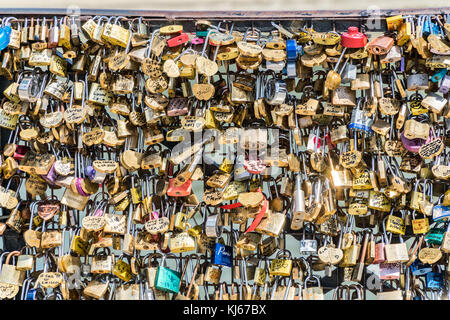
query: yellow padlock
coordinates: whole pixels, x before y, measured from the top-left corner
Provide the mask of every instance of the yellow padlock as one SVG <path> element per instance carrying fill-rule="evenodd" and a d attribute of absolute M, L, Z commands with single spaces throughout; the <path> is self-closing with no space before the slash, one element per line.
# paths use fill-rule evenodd
<path fill-rule="evenodd" d="M 269 274 L 272 276 L 286 276 L 286 277 L 290 276 L 291 272 L 292 272 L 293 262 L 291 258 L 291 254 L 290 251 L 286 250 L 282 250 L 277 253 L 276 259 L 272 260 L 271 264 L 270 265 Z"/>

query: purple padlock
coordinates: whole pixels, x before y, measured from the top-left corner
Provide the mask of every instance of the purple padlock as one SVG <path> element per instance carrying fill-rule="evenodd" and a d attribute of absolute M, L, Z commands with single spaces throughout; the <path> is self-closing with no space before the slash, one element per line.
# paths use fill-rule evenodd
<path fill-rule="evenodd" d="M 76 189 L 80 195 L 87 197 L 91 196 L 85 192 L 84 191 L 81 185 L 81 181 L 84 179 L 81 178 L 76 178 L 75 185 Z"/>
<path fill-rule="evenodd" d="M 94 179 L 96 171 L 95 170 L 93 167 L 94 166 L 88 165 L 90 166 L 86 166 L 85 171 L 86 176 L 91 180 Z"/>
<path fill-rule="evenodd" d="M 46 175 L 41 175 L 42 178 L 52 186 L 57 186 L 55 183 L 56 180 L 58 176 L 55 170 L 55 162 L 54 162 L 51 167 L 49 171 Z"/>
<path fill-rule="evenodd" d="M 409 151 L 414 153 L 418 153 L 421 146 L 425 144 L 426 143 L 431 141 L 431 134 L 430 137 L 427 139 L 429 140 L 418 139 L 420 138 L 412 139 L 408 139 L 403 135 L 405 134 L 401 133 L 401 140 L 404 147 Z"/>
<path fill-rule="evenodd" d="M 100 184 L 104 182 L 105 179 L 107 174 L 96 171 L 93 167 L 94 166 L 87 166 L 85 170 L 85 172 L 87 176 L 92 182 Z"/>

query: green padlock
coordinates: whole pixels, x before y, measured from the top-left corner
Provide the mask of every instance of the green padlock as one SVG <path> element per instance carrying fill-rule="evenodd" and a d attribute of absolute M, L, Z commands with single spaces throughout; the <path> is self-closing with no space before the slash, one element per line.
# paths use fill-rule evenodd
<path fill-rule="evenodd" d="M 155 280 L 155 288 L 159 290 L 164 292 L 168 292 L 177 294 L 180 290 L 181 278 L 181 273 L 177 271 L 165 267 L 165 261 L 166 257 L 170 255 L 176 257 L 173 254 L 163 255 L 161 264 L 158 268 Z"/>

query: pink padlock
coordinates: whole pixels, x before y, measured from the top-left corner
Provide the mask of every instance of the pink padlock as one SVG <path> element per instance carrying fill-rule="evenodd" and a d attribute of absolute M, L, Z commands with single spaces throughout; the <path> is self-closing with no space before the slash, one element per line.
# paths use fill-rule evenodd
<path fill-rule="evenodd" d="M 191 44 L 196 45 L 200 45 L 204 44 L 205 40 L 204 38 L 198 37 L 193 37 L 195 38 L 191 39 Z"/>

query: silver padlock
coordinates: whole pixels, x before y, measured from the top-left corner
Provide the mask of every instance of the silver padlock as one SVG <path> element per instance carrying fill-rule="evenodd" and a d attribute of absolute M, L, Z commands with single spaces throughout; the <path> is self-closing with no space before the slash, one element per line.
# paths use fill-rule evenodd
<path fill-rule="evenodd" d="M 446 75 L 442 78 L 441 83 L 439 88 L 439 92 L 444 93 L 442 94 L 447 94 L 449 92 L 450 86 L 450 76 L 448 75 Z"/>
<path fill-rule="evenodd" d="M 21 80 L 17 90 L 18 95 L 21 101 L 27 102 L 31 102 L 33 103 L 37 101 L 39 92 L 39 87 L 40 89 L 38 76 L 35 71 L 29 74 L 27 72 L 27 74 L 23 76 L 22 80 Z"/>
<path fill-rule="evenodd" d="M 301 173 L 297 173 L 295 181 L 295 186 L 293 198 L 293 205 L 291 223 L 291 230 L 299 230 L 303 225 L 303 221 L 302 216 L 305 212 L 305 197 L 304 190 L 300 187 L 302 187 L 302 182 Z"/>
<path fill-rule="evenodd" d="M 422 100 L 421 105 L 425 107 L 431 111 L 438 114 L 441 113 L 444 108 L 447 104 L 447 99 L 436 93 L 431 92 Z"/>
<path fill-rule="evenodd" d="M 428 74 L 419 73 L 417 74 L 413 74 L 408 76 L 407 81 L 407 90 L 409 91 L 413 91 L 424 90 L 429 88 L 428 78 Z"/>
<path fill-rule="evenodd" d="M 289 78 L 295 78 L 297 75 L 296 62 L 294 61 L 288 61 L 286 67 L 286 71 L 288 79 Z"/>
<path fill-rule="evenodd" d="M 251 176 L 251 174 L 245 169 L 244 164 L 244 157 L 242 156 L 238 157 L 237 156 L 236 163 L 234 169 L 234 180 L 239 181 L 249 180 Z"/>
<path fill-rule="evenodd" d="M 351 81 L 356 79 L 357 73 L 357 66 L 350 63 L 349 63 L 345 65 L 345 66 L 341 76 L 341 83 L 348 83 Z"/>
<path fill-rule="evenodd" d="M 361 131 L 365 132 L 369 134 L 373 134 L 373 130 L 371 128 L 373 123 L 373 119 L 367 116 L 366 117 L 365 111 L 361 109 L 362 98 L 361 100 L 361 97 L 358 101 L 357 108 L 352 110 L 351 120 L 349 125 L 348 128 L 355 131 Z"/>
<path fill-rule="evenodd" d="M 271 105 L 280 105 L 285 101 L 287 94 L 287 92 L 286 83 L 280 79 L 272 78 L 266 82 L 264 93 L 266 102 Z"/>
<path fill-rule="evenodd" d="M 317 253 L 317 250 L 318 244 L 316 239 L 314 239 L 314 233 L 315 229 L 313 225 L 310 223 L 309 225 L 313 232 L 313 238 L 311 239 L 306 239 L 306 226 L 304 226 L 303 231 L 303 237 L 301 241 L 300 239 L 300 254 L 304 254 L 308 255 L 312 254 Z"/>

